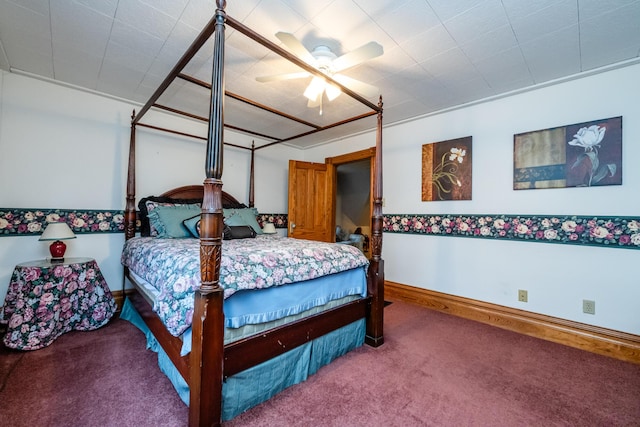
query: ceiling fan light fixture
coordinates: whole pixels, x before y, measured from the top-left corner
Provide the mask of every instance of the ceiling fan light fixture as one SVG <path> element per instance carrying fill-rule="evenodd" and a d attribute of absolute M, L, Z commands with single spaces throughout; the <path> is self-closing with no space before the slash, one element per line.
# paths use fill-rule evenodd
<path fill-rule="evenodd" d="M 332 84 L 326 84 L 325 87 L 326 92 L 328 100 L 332 101 L 338 97 L 342 92 L 341 92 L 340 88 Z"/>
<path fill-rule="evenodd" d="M 328 45 L 318 45 L 312 50 L 308 50 L 293 34 L 280 31 L 276 33 L 276 37 L 296 56 L 325 75 L 335 80 L 341 87 L 345 87 L 352 91 L 368 97 L 372 97 L 378 94 L 378 88 L 367 83 L 339 74 L 344 71 L 383 54 L 383 47 L 376 42 L 370 42 L 338 57 Z M 320 107 L 322 115 L 322 105 L 323 95 L 326 91 L 328 101 L 334 101 L 342 92 L 341 88 L 332 83 L 327 82 L 325 78 L 318 75 L 313 78 L 305 90 L 304 95 L 309 101 L 307 105 L 311 108 Z M 261 82 L 276 81 L 307 77 L 312 73 L 300 72 L 256 77 L 256 80 Z"/>
<path fill-rule="evenodd" d="M 315 76 L 307 87 L 304 93 L 304 96 L 311 101 L 317 100 L 318 96 L 321 96 L 325 88 L 326 84 L 323 78 Z"/>

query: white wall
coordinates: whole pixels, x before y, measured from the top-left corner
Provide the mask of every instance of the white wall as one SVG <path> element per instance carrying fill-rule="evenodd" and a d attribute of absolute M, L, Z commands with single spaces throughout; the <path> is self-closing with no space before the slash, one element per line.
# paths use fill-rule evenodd
<path fill-rule="evenodd" d="M 123 210 L 125 205 L 127 164 L 131 111 L 140 106 L 24 76 L 0 71 L 0 208 L 89 209 Z M 205 142 L 140 128 L 137 135 L 137 198 L 159 194 L 169 188 L 203 182 Z M 285 213 L 287 204 L 287 167 L 289 158 L 302 158 L 301 151 L 286 147 L 274 147 L 256 151 L 256 208 L 264 213 Z M 111 290 L 120 290 L 122 285 L 121 251 L 124 240 L 124 234 L 82 234 L 68 243 L 67 257 L 87 256 L 96 258 Z M 20 262 L 48 257 L 48 244 L 38 241 L 38 236 L 0 237 L 0 302 L 4 299 L 14 265 Z M 250 151 L 226 146 L 223 176 L 224 189 L 243 202 L 248 202 Z M 202 125 L 167 114 L 155 113 L 145 117 L 149 123 L 180 124 L 183 130 L 205 135 Z M 225 141 L 250 147 L 251 137 L 226 132 Z"/>
<path fill-rule="evenodd" d="M 636 167 L 640 154 L 640 104 L 638 100 L 638 80 L 640 64 L 623 68 L 435 115 L 383 129 L 384 214 L 438 214 L 443 213 L 494 214 L 555 214 L 640 216 L 640 168 Z M 639 250 L 489 240 L 384 233 L 383 246 L 386 280 L 632 333 L 640 335 L 640 318 L 637 307 L 640 300 L 640 281 L 636 272 L 640 257 Z M 606 118 L 623 115 L 623 186 L 513 191 L 513 134 Z M 473 201 L 421 202 L 421 148 L 423 144 L 468 136 L 473 136 Z M 365 134 L 305 151 L 305 159 L 312 161 L 373 146 L 376 140 L 373 134 Z M 596 315 L 582 314 L 582 299 L 596 300 Z M 517 289 L 528 289 L 529 303 L 517 301 Z"/>

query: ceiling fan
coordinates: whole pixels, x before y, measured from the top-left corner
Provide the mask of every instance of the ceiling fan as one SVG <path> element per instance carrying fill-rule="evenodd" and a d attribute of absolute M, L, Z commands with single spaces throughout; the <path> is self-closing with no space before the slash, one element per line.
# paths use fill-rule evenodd
<path fill-rule="evenodd" d="M 383 54 L 383 47 L 379 44 L 372 41 L 358 48 L 339 57 L 326 45 L 319 45 L 310 51 L 292 34 L 284 32 L 277 32 L 276 36 L 289 50 L 299 58 L 344 86 L 366 97 L 372 97 L 378 95 L 378 88 L 358 80 L 346 76 L 339 73 L 361 63 L 379 56 Z M 319 106 L 321 115 L 323 94 L 326 93 L 328 100 L 332 101 L 339 96 L 341 92 L 340 88 L 318 76 L 314 76 L 304 92 L 304 96 L 309 100 L 307 105 L 311 108 Z M 267 82 L 303 78 L 311 76 L 310 72 L 303 72 L 280 74 L 256 77 L 258 82 Z"/>

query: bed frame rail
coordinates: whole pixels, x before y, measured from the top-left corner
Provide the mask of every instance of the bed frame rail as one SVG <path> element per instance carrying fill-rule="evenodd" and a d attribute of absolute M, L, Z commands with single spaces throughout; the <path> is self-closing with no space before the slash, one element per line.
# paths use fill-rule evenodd
<path fill-rule="evenodd" d="M 284 325 L 261 334 L 232 343 L 225 347 L 224 368 L 225 377 L 231 376 L 242 371 L 286 352 L 348 324 L 366 317 L 370 302 L 369 298 L 364 298 L 304 319 L 295 323 Z"/>
<path fill-rule="evenodd" d="M 262 363 L 306 343 L 358 320 L 369 316 L 372 298 L 369 296 L 279 327 L 230 343 L 224 347 L 224 360 L 223 373 L 226 378 Z M 147 326 L 162 346 L 165 352 L 186 382 L 190 380 L 190 358 L 186 356 L 181 356 L 182 340 L 171 335 L 153 311 L 149 302 L 139 290 L 128 293 L 128 298 Z M 136 279 L 128 275 L 129 280 L 137 287 Z"/>

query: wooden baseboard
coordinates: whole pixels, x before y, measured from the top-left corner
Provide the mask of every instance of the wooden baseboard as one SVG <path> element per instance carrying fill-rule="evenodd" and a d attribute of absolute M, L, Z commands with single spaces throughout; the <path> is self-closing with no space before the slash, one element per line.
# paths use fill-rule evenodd
<path fill-rule="evenodd" d="M 135 291 L 132 289 L 127 289 L 123 294 L 123 291 L 116 291 L 112 290 L 111 292 L 114 299 L 117 307 L 116 312 L 121 312 L 123 305 L 125 296 Z"/>
<path fill-rule="evenodd" d="M 640 365 L 640 336 L 613 330 L 498 305 L 409 286 L 393 282 L 385 281 L 385 300 L 398 300 L 416 304 L 431 309 L 484 323 L 530 336 L 539 338 Z"/>

